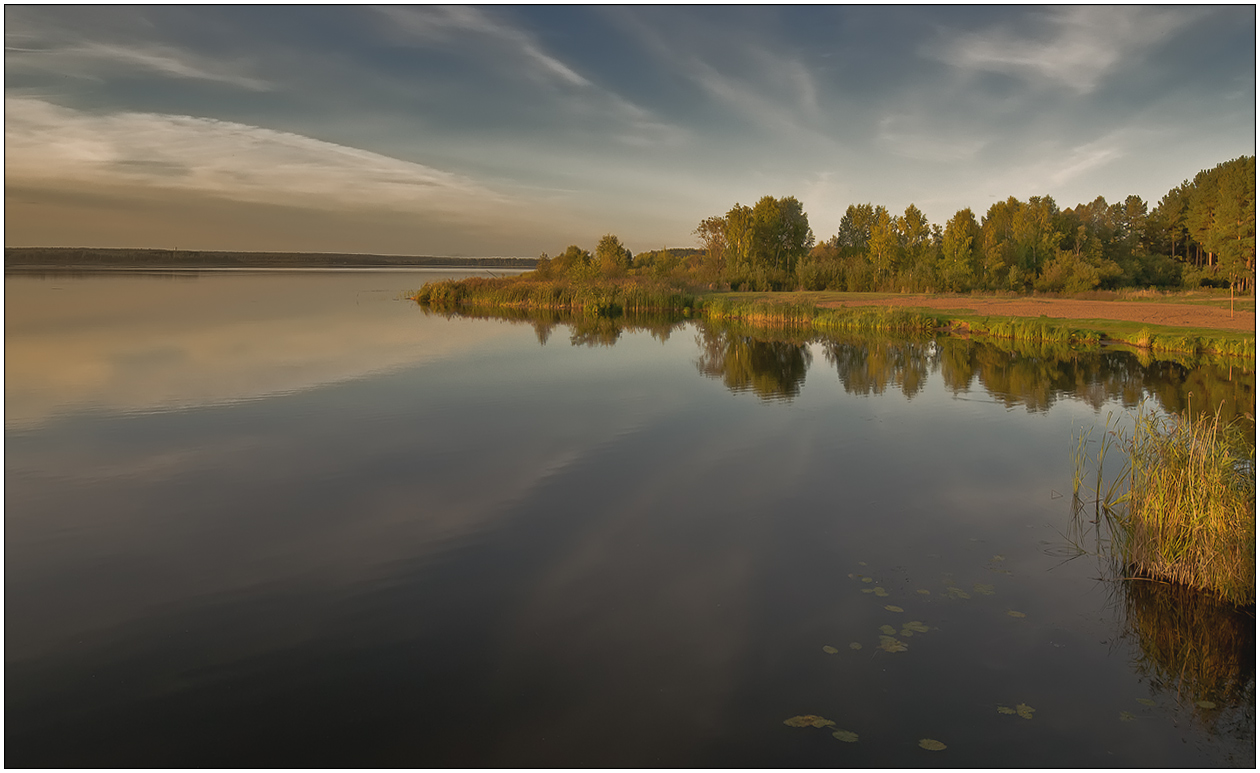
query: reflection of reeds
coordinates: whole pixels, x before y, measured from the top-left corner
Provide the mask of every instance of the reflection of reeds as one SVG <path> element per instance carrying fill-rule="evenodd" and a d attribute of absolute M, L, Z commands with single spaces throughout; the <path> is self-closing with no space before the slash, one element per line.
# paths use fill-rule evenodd
<path fill-rule="evenodd" d="M 438 308 L 483 307 L 579 310 L 588 315 L 614 315 L 624 312 L 663 310 L 689 312 L 697 303 L 697 297 L 689 291 L 667 283 L 638 279 L 607 280 L 576 283 L 519 277 L 496 278 L 473 277 L 464 279 L 427 283 L 411 297 L 416 302 Z"/>
<path fill-rule="evenodd" d="M 1157 688 L 1173 693 L 1182 703 L 1211 725 L 1219 710 L 1250 706 L 1254 701 L 1255 673 L 1255 617 L 1211 596 L 1183 586 L 1157 582 L 1136 580 L 1122 584 L 1122 605 L 1126 637 L 1134 641 L 1138 654 L 1136 670 Z"/>
<path fill-rule="evenodd" d="M 1110 529 L 1110 554 L 1130 575 L 1171 582 L 1202 590 L 1236 605 L 1255 605 L 1255 450 L 1235 424 L 1222 422 L 1219 415 L 1187 414 L 1166 418 L 1139 410 L 1131 434 L 1112 428 L 1110 420 L 1099 453 L 1094 496 L 1096 511 Z M 1107 451 L 1114 446 L 1125 455 L 1123 470 L 1111 478 L 1107 491 L 1103 493 L 1103 466 Z M 1079 489 L 1084 473 L 1083 437 L 1074 456 L 1074 496 L 1080 513 Z"/>

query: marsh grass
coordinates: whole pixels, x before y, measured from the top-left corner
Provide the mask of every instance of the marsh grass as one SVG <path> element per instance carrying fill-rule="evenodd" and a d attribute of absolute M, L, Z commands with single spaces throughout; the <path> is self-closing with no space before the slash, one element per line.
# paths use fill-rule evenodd
<path fill-rule="evenodd" d="M 984 334 L 994 338 L 1073 345 L 1097 346 L 1101 341 L 1102 335 L 1097 331 L 1051 322 L 1046 317 L 1034 318 L 987 318 L 969 323 L 971 332 Z"/>
<path fill-rule="evenodd" d="M 674 310 L 689 314 L 697 303 L 697 295 L 687 288 L 661 281 L 630 279 L 576 282 L 535 279 L 527 275 L 520 277 L 489 278 L 477 277 L 428 283 L 409 297 L 418 303 L 436 308 L 491 308 L 558 309 L 599 316 L 613 316 L 626 312 Z"/>
<path fill-rule="evenodd" d="M 715 321 L 737 320 L 754 326 L 802 328 L 825 332 L 866 331 L 892 333 L 926 333 L 932 331 L 941 324 L 936 316 L 896 309 L 862 307 L 855 309 L 835 309 L 821 308 L 808 303 L 778 303 L 759 299 L 747 300 L 716 296 L 707 298 L 703 306 L 703 317 Z"/>
<path fill-rule="evenodd" d="M 1165 416 L 1139 409 L 1128 432 L 1110 418 L 1098 452 L 1094 484 L 1095 518 L 1088 522 L 1109 532 L 1101 552 L 1114 562 L 1121 576 L 1175 583 L 1200 590 L 1239 606 L 1255 605 L 1255 448 L 1237 423 L 1221 421 L 1220 413 Z M 1089 433 L 1078 437 L 1074 454 L 1073 499 L 1077 513 L 1076 538 L 1083 535 L 1081 519 L 1085 504 L 1081 491 L 1087 487 Z M 1113 476 L 1105 474 L 1108 452 L 1121 453 L 1121 470 Z"/>

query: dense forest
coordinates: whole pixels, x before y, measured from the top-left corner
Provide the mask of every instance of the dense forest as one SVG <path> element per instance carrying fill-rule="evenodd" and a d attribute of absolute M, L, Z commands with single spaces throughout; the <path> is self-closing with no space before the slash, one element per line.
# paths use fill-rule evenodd
<path fill-rule="evenodd" d="M 700 249 L 663 249 L 632 256 L 615 235 L 604 236 L 593 254 L 573 245 L 555 258 L 540 257 L 537 273 L 540 277 L 580 279 L 626 275 L 669 277 L 745 290 L 826 290 L 902 292 L 953 292 L 984 291 L 1070 293 L 1131 287 L 1171 289 L 1212 286 L 1253 293 L 1255 276 L 1255 156 L 1244 156 L 1201 172 L 1170 191 L 1153 209 L 1137 195 L 1109 204 L 1103 197 L 1062 210 L 1050 196 L 1032 196 L 1026 202 L 1013 197 L 993 204 L 978 221 L 972 209 L 961 209 L 943 226 L 932 224 L 913 203 L 898 215 L 877 204 L 849 205 L 835 234 L 818 244 L 799 200 L 766 196 L 751 207 L 737 204 L 724 215 L 705 218 L 696 229 Z"/>

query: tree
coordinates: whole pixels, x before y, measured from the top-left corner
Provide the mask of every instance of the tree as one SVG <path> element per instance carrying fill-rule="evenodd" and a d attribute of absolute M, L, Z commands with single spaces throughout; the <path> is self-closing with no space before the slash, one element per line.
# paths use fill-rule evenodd
<path fill-rule="evenodd" d="M 896 271 L 900 258 L 900 239 L 895 223 L 885 208 L 879 205 L 876 209 L 876 216 L 871 228 L 871 234 L 868 246 L 871 263 L 875 270 L 875 278 L 877 283 L 890 276 Z"/>
<path fill-rule="evenodd" d="M 618 237 L 611 234 L 604 235 L 596 246 L 595 261 L 601 273 L 606 277 L 620 276 L 626 273 L 631 264 L 631 252 L 623 246 Z"/>
<path fill-rule="evenodd" d="M 943 288 L 956 292 L 970 288 L 975 282 L 981 235 L 981 229 L 971 209 L 960 210 L 947 222 L 941 241 L 941 251 L 938 272 Z"/>

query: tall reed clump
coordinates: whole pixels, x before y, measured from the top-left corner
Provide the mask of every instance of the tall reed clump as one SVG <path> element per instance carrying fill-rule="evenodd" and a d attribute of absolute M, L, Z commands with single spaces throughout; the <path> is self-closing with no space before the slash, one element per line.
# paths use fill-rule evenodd
<path fill-rule="evenodd" d="M 1100 454 L 1094 500 L 1111 528 L 1113 558 L 1132 576 L 1177 583 L 1202 590 L 1236 605 L 1255 605 L 1255 450 L 1238 426 L 1221 421 L 1220 415 L 1186 414 L 1168 417 L 1138 411 L 1131 434 L 1115 430 L 1106 434 Z M 1124 455 L 1123 470 L 1110 482 L 1104 495 L 1102 463 L 1109 447 L 1115 447 Z M 1074 487 L 1078 504 L 1084 441 L 1078 441 Z"/>

